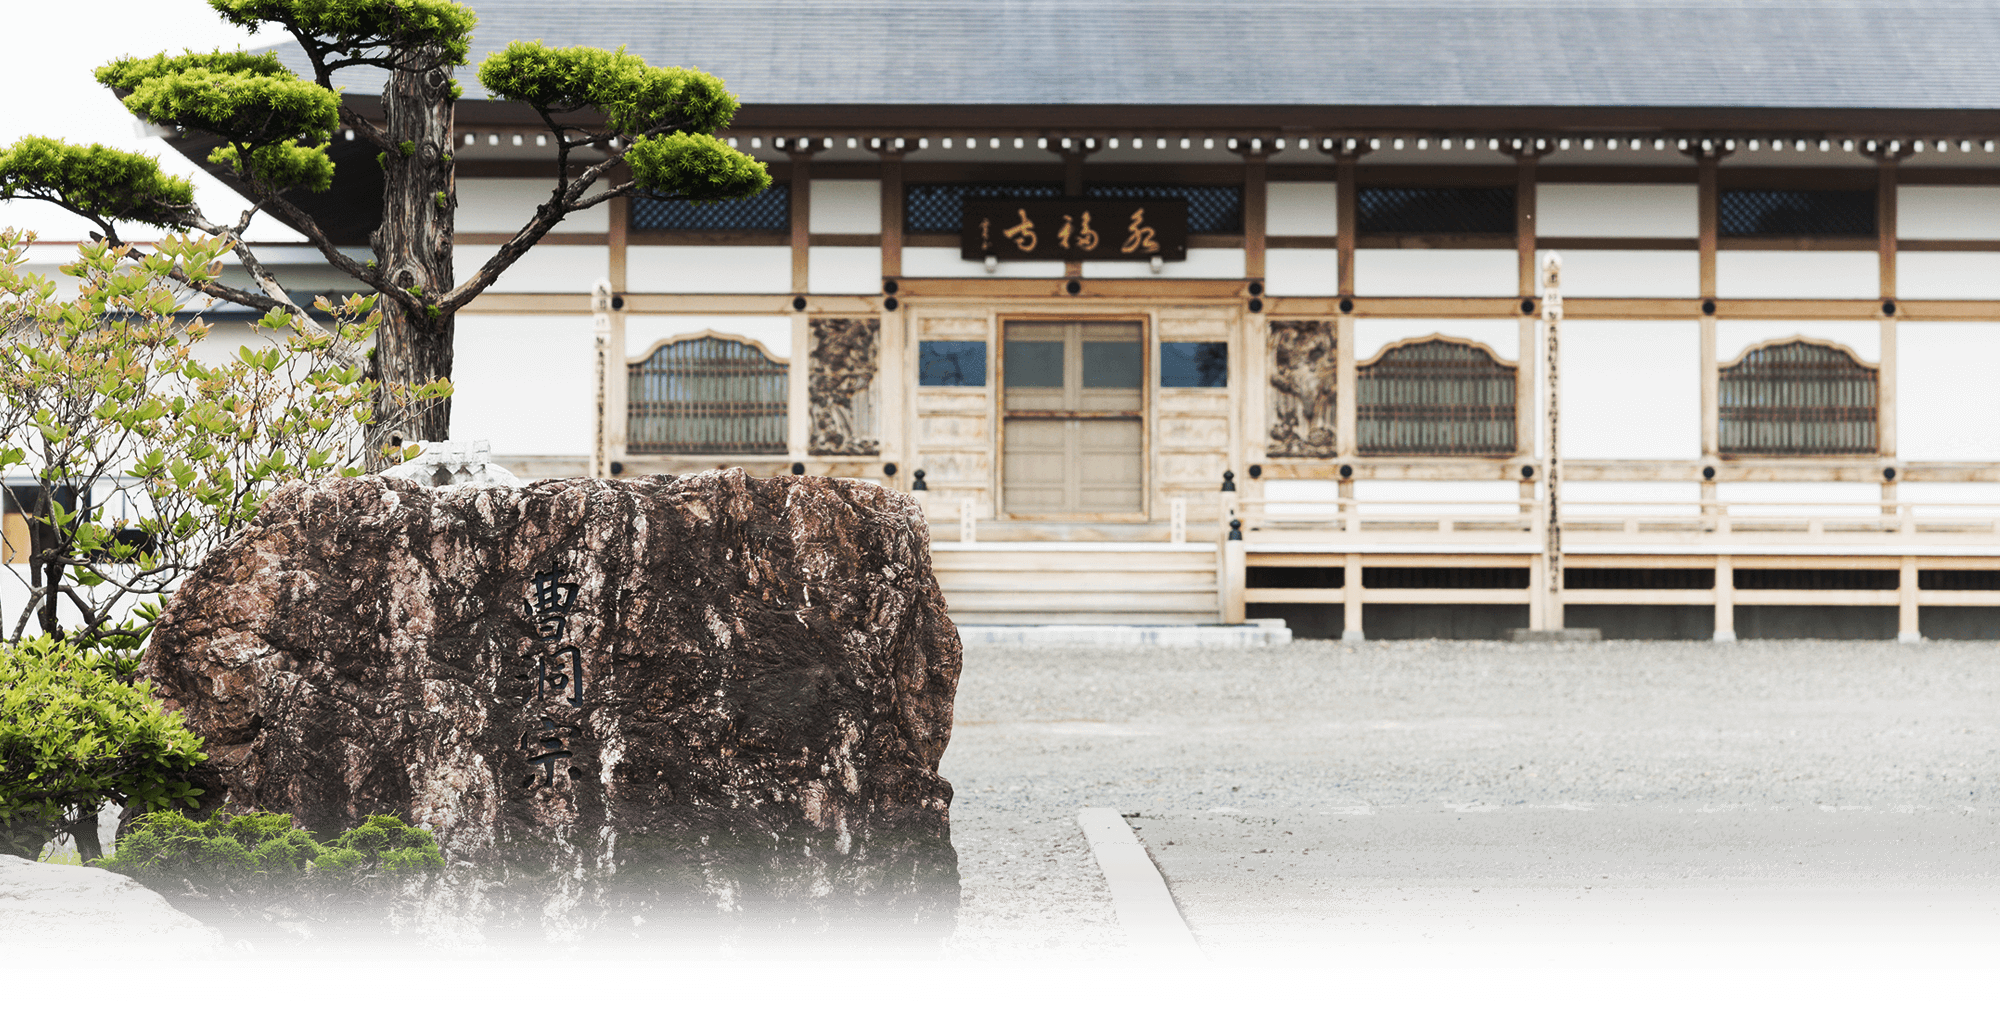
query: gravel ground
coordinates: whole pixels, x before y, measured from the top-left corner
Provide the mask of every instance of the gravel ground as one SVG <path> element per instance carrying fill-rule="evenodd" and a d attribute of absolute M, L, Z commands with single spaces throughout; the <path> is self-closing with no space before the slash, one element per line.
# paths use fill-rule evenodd
<path fill-rule="evenodd" d="M 957 791 L 952 818 L 967 895 L 952 953 L 964 959 L 1115 956 L 1124 945 L 1103 883 L 1074 820 L 1081 806 L 1117 807 L 1133 819 L 1210 956 L 1239 959 L 1305 940 L 1329 950 L 1537 937 L 1554 929 L 1657 939 L 1753 926 L 1760 935 L 1812 937 L 1799 918 L 1837 914 L 1842 924 L 1934 940 L 1942 933 L 2000 946 L 2000 825 L 1993 807 L 2000 771 L 2000 645 L 1825 642 L 1514 644 L 1414 640 L 1356 645 L 1309 640 L 1278 648 L 1221 650 L 978 646 L 967 650 L 953 740 L 942 767 Z"/>

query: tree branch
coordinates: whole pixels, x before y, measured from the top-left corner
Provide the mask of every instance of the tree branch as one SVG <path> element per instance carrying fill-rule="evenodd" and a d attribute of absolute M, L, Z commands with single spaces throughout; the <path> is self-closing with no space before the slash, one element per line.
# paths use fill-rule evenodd
<path fill-rule="evenodd" d="M 560 183 L 530 221 L 469 279 L 446 294 L 437 303 L 443 313 L 455 313 L 489 287 L 516 261 L 536 244 L 569 213 L 589 206 L 577 204 L 586 189 L 623 161 L 620 156 L 614 155 L 587 168 L 566 185 Z M 566 166 L 563 158 L 570 148 L 562 147 L 558 160 Z"/>
<path fill-rule="evenodd" d="M 362 117 L 350 106 L 343 101 L 339 108 L 343 122 L 360 137 L 378 149 L 386 153 L 391 150 L 390 142 L 386 134 L 379 129 L 370 121 Z"/>

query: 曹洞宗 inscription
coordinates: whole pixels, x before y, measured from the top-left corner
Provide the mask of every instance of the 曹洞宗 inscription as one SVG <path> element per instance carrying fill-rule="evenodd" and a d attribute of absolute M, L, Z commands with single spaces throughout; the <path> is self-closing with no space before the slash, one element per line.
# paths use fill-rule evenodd
<path fill-rule="evenodd" d="M 536 575 L 529 584 L 525 608 L 538 645 L 527 659 L 531 709 L 538 705 L 546 708 L 536 724 L 522 734 L 519 743 L 530 767 L 540 767 L 540 773 L 531 772 L 523 789 L 540 785 L 554 787 L 559 768 L 574 776 L 576 771 L 568 768 L 566 760 L 575 755 L 570 740 L 581 730 L 556 709 L 564 705 L 572 710 L 582 707 L 584 689 L 582 655 L 575 645 L 563 643 L 577 595 L 578 583 L 560 581 L 553 570 Z"/>
<path fill-rule="evenodd" d="M 1183 199 L 1157 198 L 1124 199 L 1068 198 L 1060 199 L 966 199 L 961 239 L 961 255 L 966 259 L 1088 261 L 1149 260 L 1183 261 L 1187 250 L 1187 202 Z"/>

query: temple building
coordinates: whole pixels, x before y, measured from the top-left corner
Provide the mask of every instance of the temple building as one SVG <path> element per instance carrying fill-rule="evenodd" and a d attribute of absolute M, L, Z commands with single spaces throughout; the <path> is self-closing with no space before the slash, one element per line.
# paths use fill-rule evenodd
<path fill-rule="evenodd" d="M 743 101 L 731 142 L 770 165 L 774 186 L 743 202 L 615 201 L 565 222 L 457 320 L 454 439 L 483 439 L 517 475 L 632 477 L 727 467 L 865 479 L 920 493 L 953 618 L 962 623 L 1209 624 L 1280 618 L 1302 637 L 1498 636 L 1510 628 L 1596 627 L 1609 637 L 2000 637 L 2000 25 L 1976 8 L 1866 0 L 1821 4 L 1362 2 L 803 3 L 780 0 L 630 4 L 480 0 L 474 60 L 514 39 L 610 47 L 719 74 Z M 457 258 L 467 276 L 522 224 L 555 183 L 550 130 L 521 107 L 488 99 L 467 67 L 456 117 Z M 313 202 L 364 246 L 377 182 L 363 144 L 337 142 L 340 186 Z M 348 85 L 364 108 L 379 82 Z"/>

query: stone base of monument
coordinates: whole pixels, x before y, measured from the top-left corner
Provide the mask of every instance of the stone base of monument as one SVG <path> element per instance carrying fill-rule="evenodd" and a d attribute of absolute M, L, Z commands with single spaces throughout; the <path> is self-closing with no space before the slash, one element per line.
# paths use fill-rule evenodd
<path fill-rule="evenodd" d="M 1601 630 L 1594 628 L 1569 628 L 1550 630 L 1541 630 L 1517 628 L 1508 630 L 1510 641 L 1518 643 L 1555 643 L 1598 642 L 1602 639 Z"/>
<path fill-rule="evenodd" d="M 736 470 L 619 481 L 553 480 L 526 486 L 425 485 L 377 476 L 293 485 L 270 496 L 252 527 L 209 557 L 175 594 L 150 642 L 141 673 L 206 743 L 204 806 L 285 811 L 325 837 L 387 812 L 433 831 L 448 872 L 406 910 L 408 927 L 533 940 L 614 940 L 715 922 L 827 931 L 850 927 L 948 931 L 958 903 L 958 872 L 949 834 L 950 785 L 936 771 L 948 738 L 961 648 L 930 567 L 926 523 L 911 497 L 863 482 L 801 477 L 751 478 Z"/>

